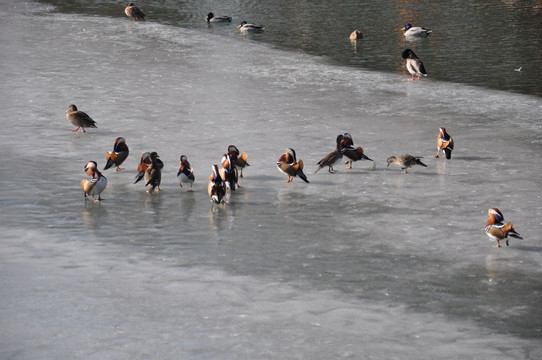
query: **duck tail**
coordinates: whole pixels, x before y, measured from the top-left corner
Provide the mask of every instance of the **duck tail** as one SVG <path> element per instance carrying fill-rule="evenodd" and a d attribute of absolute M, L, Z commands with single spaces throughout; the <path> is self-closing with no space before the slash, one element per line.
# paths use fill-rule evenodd
<path fill-rule="evenodd" d="M 309 181 L 306 176 L 301 169 L 298 169 L 297 173 L 295 174 L 300 178 L 304 181 L 304 182 L 309 183 Z"/>
<path fill-rule="evenodd" d="M 422 167 L 426 167 L 428 166 L 421 161 L 422 160 L 416 159 L 416 163 L 419 165 L 424 166 Z"/>

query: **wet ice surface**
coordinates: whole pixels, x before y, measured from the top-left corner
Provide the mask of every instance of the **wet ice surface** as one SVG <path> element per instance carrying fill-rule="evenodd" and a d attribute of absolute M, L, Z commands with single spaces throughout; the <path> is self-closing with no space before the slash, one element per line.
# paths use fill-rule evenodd
<path fill-rule="evenodd" d="M 49 15 L 34 5 L 1 4 L 0 12 L 3 75 L 0 119 L 2 123 L 1 202 L 1 353 L 4 358 L 166 359 L 389 358 L 541 358 L 541 269 L 540 140 L 542 103 L 541 99 L 424 80 L 410 83 L 407 76 L 332 67 L 313 57 L 280 51 L 254 43 L 249 36 L 233 39 L 154 24 L 90 17 Z M 206 193 L 207 177 L 230 143 L 247 152 L 251 166 L 245 170 L 241 189 L 227 198 L 226 206 L 212 206 Z M 125 137 L 131 152 L 123 172 L 104 171 L 109 182 L 100 205 L 84 200 L 79 186 L 86 161 L 93 159 L 101 169 L 117 135 Z M 359 161 L 350 172 L 337 165 L 338 174 L 321 171 L 312 177 L 317 161 L 332 150 L 337 133 L 350 132 L 377 165 Z M 487 208 L 499 207 L 525 239 L 502 249 L 493 248 L 483 231 Z M 161 194 L 146 195 L 143 184 L 132 184 L 141 152 L 157 150 L 165 164 Z M 297 180 L 288 185 L 273 165 L 285 147 L 293 147 L 305 163 L 310 185 Z M 71 102 L 94 118 L 99 128 L 75 134 L 63 114 Z M 429 168 L 412 168 L 407 175 L 384 162 L 388 156 L 407 152 L 423 156 Z M 445 125 L 457 144 L 451 161 L 433 158 L 438 127 Z M 179 155 L 186 154 L 196 171 L 195 193 L 179 188 L 176 178 Z"/>

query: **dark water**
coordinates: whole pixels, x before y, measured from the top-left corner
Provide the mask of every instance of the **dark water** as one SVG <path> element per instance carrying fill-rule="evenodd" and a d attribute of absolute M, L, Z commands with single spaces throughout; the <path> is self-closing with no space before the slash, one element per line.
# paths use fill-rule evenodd
<path fill-rule="evenodd" d="M 216 1 L 141 1 L 135 3 L 146 13 L 148 21 L 198 29 L 223 36 L 238 36 L 235 26 L 243 20 L 266 25 L 266 31 L 256 36 L 249 36 L 250 40 L 265 42 L 281 48 L 317 55 L 338 64 L 371 69 L 387 72 L 402 72 L 404 68 L 400 53 L 406 47 L 412 48 L 424 62 L 431 79 L 468 84 L 501 90 L 542 96 L 542 2 L 533 0 L 525 1 L 502 1 L 494 0 L 479 2 L 455 1 L 410 1 L 402 0 L 362 1 L 351 0 L 343 1 L 297 1 L 271 0 L 267 1 L 246 1 L 227 3 Z M 128 2 L 91 0 L 85 1 L 44 0 L 40 2 L 53 4 L 59 12 L 76 13 L 124 18 L 123 8 Z M 429 38 L 406 41 L 400 29 L 406 22 L 432 29 L 433 33 Z M 207 25 L 203 19 L 208 11 L 233 16 L 233 23 L 225 26 Z M 355 28 L 363 31 L 364 39 L 352 44 L 348 36 Z M 522 72 L 514 71 L 521 67 Z"/>

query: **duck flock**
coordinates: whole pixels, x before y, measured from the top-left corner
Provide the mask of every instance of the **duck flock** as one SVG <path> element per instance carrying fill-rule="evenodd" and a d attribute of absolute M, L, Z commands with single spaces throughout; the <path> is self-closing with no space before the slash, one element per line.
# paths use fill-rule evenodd
<path fill-rule="evenodd" d="M 238 179 L 243 176 L 243 169 L 249 165 L 246 152 L 242 152 L 234 145 L 229 145 L 219 164 L 212 165 L 212 171 L 209 176 L 208 191 L 211 203 L 224 204 L 227 191 L 233 192 L 239 187 Z M 315 173 L 327 166 L 330 173 L 336 172 L 332 167 L 344 158 L 350 170 L 353 162 L 360 160 L 374 161 L 364 154 L 362 146 L 355 147 L 351 134 L 346 133 L 337 135 L 335 149 L 319 161 Z M 156 152 L 146 152 L 141 155 L 134 184 L 144 180 L 148 193 L 160 192 L 161 172 L 164 164 Z M 505 222 L 502 212 L 496 208 L 490 208 L 488 212 L 488 219 L 485 229 L 487 236 L 497 243 L 496 247 L 501 247 L 500 241 L 504 241 L 508 247 L 510 237 L 522 239 L 511 222 Z M 91 179 L 82 179 L 81 184 L 85 198 L 91 196 L 95 202 L 101 202 L 101 194 L 107 186 L 107 179 L 98 168 L 97 162 L 92 160 L 87 162 L 84 168 L 86 175 Z M 288 177 L 284 182 L 292 182 L 295 176 L 306 182 L 310 182 L 303 171 L 304 165 L 302 158 L 298 160 L 294 148 L 288 148 L 281 154 L 276 163 L 277 169 Z M 117 137 L 114 143 L 112 151 L 106 153 L 106 164 L 103 171 L 114 167 L 118 172 L 125 169 L 120 167 L 129 155 L 128 145 L 123 137 Z M 97 128 L 96 123 L 87 113 L 78 110 L 72 103 L 66 111 L 66 119 L 76 127 L 72 131 L 77 132 L 80 128 L 84 134 L 86 128 Z M 412 76 L 411 81 L 427 75 L 424 65 L 411 49 L 405 49 L 402 53 L 402 58 L 406 60 L 406 68 Z M 186 155 L 181 155 L 177 176 L 180 186 L 187 185 L 190 191 L 195 180 L 194 171 Z M 441 126 L 437 139 L 437 151 L 434 157 L 438 158 L 441 153 L 450 161 L 455 142 L 445 129 Z M 418 156 L 405 154 L 398 156 L 390 156 L 387 160 L 388 166 L 393 163 L 407 173 L 407 169 L 416 165 L 427 167 Z M 414 27 L 409 23 L 402 29 L 406 37 L 427 37 L 432 31 L 422 27 Z M 131 2 L 125 9 L 125 14 L 135 21 L 145 21 L 145 14 Z M 264 30 L 263 26 L 242 21 L 238 27 L 241 32 L 260 32 Z M 233 19 L 229 16 L 215 16 L 211 11 L 204 20 L 208 22 L 229 23 Z M 353 40 L 361 39 L 363 35 L 358 29 L 349 36 Z"/>

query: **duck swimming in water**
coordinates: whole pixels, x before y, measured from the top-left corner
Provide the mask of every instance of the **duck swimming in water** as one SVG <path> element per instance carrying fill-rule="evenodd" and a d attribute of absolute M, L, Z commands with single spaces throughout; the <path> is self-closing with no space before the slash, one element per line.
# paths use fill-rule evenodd
<path fill-rule="evenodd" d="M 205 19 L 208 22 L 231 22 L 232 20 L 233 19 L 229 16 L 216 16 L 211 12 L 209 12 Z"/>
<path fill-rule="evenodd" d="M 404 37 L 427 37 L 432 31 L 432 30 L 424 28 L 425 27 L 414 27 L 409 23 L 408 23 L 401 29 L 404 33 Z"/>
<path fill-rule="evenodd" d="M 239 31 L 244 32 L 262 32 L 264 29 L 265 28 L 261 25 L 259 25 L 251 23 L 247 23 L 246 21 L 242 21 L 238 27 Z"/>

